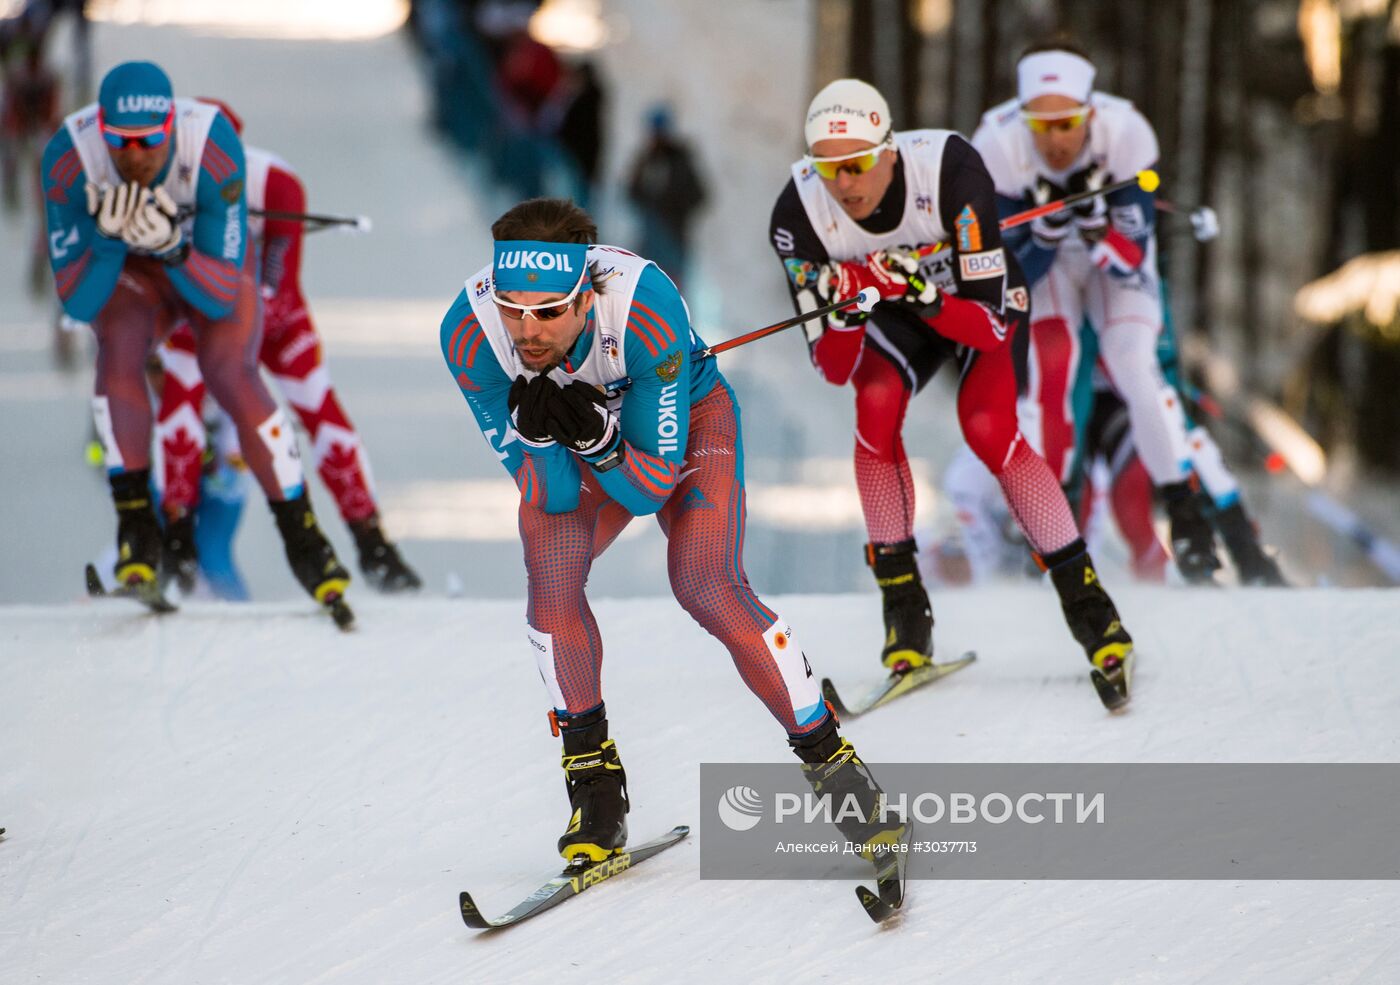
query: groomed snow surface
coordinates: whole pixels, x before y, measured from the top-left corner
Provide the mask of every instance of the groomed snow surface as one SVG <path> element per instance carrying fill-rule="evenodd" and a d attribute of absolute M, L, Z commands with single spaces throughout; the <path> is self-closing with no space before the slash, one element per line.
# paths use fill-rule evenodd
<path fill-rule="evenodd" d="M 0 983 L 335 983 L 744 981 L 1376 983 L 1400 981 L 1399 889 L 1389 882 L 916 882 L 899 926 L 876 928 L 858 907 L 851 884 L 699 881 L 698 825 L 719 823 L 697 792 L 700 761 L 789 761 L 781 731 L 739 680 L 723 650 L 667 598 L 595 603 L 607 650 L 605 692 L 633 798 L 631 833 L 638 842 L 683 822 L 697 829 L 687 843 L 527 924 L 485 936 L 463 927 L 456 893 L 469 888 L 489 915 L 504 911 L 559 865 L 553 844 L 567 817 L 557 753 L 518 601 L 387 600 L 358 593 L 359 629 L 343 635 L 308 604 L 188 604 L 179 615 L 155 620 L 124 601 L 0 609 L 5 671 L 0 698 L 0 897 Z M 868 762 L 1137 762 L 1394 761 L 1400 753 L 1400 694 L 1395 685 L 1400 592 L 1120 589 L 1120 604 L 1143 654 L 1133 709 L 1119 718 L 1103 713 L 1047 587 L 1027 585 L 938 594 L 935 603 L 942 652 L 976 646 L 983 658 L 971 668 L 846 727 Z M 878 598 L 870 594 L 775 599 L 820 673 L 854 687 L 877 672 Z"/>

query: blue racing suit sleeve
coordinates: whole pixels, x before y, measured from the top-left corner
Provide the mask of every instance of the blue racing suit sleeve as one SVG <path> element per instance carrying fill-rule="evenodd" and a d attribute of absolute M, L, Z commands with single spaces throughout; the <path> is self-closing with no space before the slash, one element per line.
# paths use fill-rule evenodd
<path fill-rule="evenodd" d="M 459 295 L 440 325 L 440 340 L 444 359 L 466 400 L 488 445 L 517 484 L 523 500 L 550 513 L 565 513 L 577 508 L 579 500 L 580 474 L 579 465 L 570 451 L 554 444 L 541 448 L 528 447 L 519 441 L 511 425 L 508 395 L 513 380 L 500 365 L 471 306 L 464 289 Z"/>
<path fill-rule="evenodd" d="M 45 205 L 49 256 L 57 292 L 64 310 L 72 318 L 85 322 L 91 322 L 106 304 L 115 288 L 128 252 L 126 242 L 100 235 L 94 218 L 87 210 L 86 190 L 87 177 L 67 127 L 61 127 L 48 143 L 42 156 L 41 173 Z"/>
<path fill-rule="evenodd" d="M 1018 259 L 1027 280 L 1027 285 L 1032 287 L 1047 274 L 1057 255 L 1055 247 L 1047 248 L 1036 243 L 1031 233 L 1030 223 L 1003 230 L 1003 243 Z M 1027 206 L 1023 200 L 998 193 L 996 197 L 999 219 L 1003 220 L 1024 210 Z"/>
<path fill-rule="evenodd" d="M 655 514 L 675 490 L 686 452 L 691 394 L 691 330 L 684 303 L 672 282 L 655 266 L 646 266 L 639 280 L 628 315 L 625 346 L 627 374 L 633 383 L 623 396 L 620 417 L 624 456 L 618 467 L 596 474 L 604 491 L 636 516 Z"/>
<path fill-rule="evenodd" d="M 183 262 L 169 267 L 169 277 L 181 297 L 206 316 L 215 319 L 227 316 L 234 309 L 248 240 L 245 158 L 242 143 L 228 119 L 221 111 L 215 116 L 203 152 L 196 189 L 194 221 L 189 253 Z"/>

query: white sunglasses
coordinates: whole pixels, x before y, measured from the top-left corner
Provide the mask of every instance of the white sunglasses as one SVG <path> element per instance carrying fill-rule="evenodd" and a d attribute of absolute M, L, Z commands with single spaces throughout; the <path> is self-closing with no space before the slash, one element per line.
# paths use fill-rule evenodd
<path fill-rule="evenodd" d="M 490 293 L 492 300 L 498 308 L 503 316 L 522 321 L 527 314 L 539 321 L 550 321 L 564 315 L 580 294 L 587 276 L 586 268 L 572 291 L 565 298 L 534 304 L 523 304 L 506 301 L 497 295 L 493 277 Z"/>

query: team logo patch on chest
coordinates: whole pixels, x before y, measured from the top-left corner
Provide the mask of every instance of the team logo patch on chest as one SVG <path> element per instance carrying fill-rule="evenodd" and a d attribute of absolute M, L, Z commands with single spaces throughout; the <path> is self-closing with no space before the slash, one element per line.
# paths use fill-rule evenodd
<path fill-rule="evenodd" d="M 982 239 L 979 220 L 977 215 L 969 203 L 964 207 L 955 220 L 957 242 L 959 251 L 964 252 L 978 252 L 982 250 Z"/>
<path fill-rule="evenodd" d="M 656 373 L 663 383 L 671 383 L 675 381 L 679 373 L 684 355 L 680 352 L 675 352 L 660 365 L 656 367 Z"/>
<path fill-rule="evenodd" d="M 787 258 L 784 263 L 790 279 L 794 286 L 800 289 L 816 282 L 818 270 L 818 266 L 811 261 L 798 258 Z"/>

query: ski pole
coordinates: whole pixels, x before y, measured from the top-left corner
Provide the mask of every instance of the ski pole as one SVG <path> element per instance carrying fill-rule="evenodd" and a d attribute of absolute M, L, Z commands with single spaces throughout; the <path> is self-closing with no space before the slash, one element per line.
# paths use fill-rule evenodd
<path fill-rule="evenodd" d="M 857 307 L 860 311 L 869 312 L 880 299 L 878 291 L 872 287 L 867 287 L 853 297 L 837 301 L 800 314 L 780 322 L 754 330 L 745 334 L 708 347 L 699 351 L 696 356 L 701 358 L 711 356 L 749 343 L 794 326 L 852 306 Z"/>
<path fill-rule="evenodd" d="M 1200 242 L 1207 242 L 1217 237 L 1220 231 L 1218 217 L 1214 209 L 1208 206 L 1190 207 L 1159 198 L 1155 203 L 1157 210 L 1174 215 L 1185 216 L 1191 224 L 1194 238 Z"/>
<path fill-rule="evenodd" d="M 249 217 L 259 217 L 272 221 L 303 222 L 311 227 L 306 231 L 311 232 L 326 228 L 341 227 L 354 232 L 371 232 L 372 222 L 368 216 L 341 216 L 249 208 Z M 194 206 L 181 206 L 177 214 L 177 221 L 183 222 L 195 213 Z"/>
<path fill-rule="evenodd" d="M 320 228 L 343 227 L 356 232 L 371 232 L 372 223 L 368 216 L 342 216 L 281 211 L 277 210 L 249 209 L 249 214 L 273 221 L 299 222 Z"/>
<path fill-rule="evenodd" d="M 1062 199 L 1041 205 L 1010 216 L 1000 221 L 1000 226 L 1003 230 L 1015 227 L 1099 196 L 1105 196 L 1130 187 L 1138 187 L 1149 193 L 1154 193 L 1160 184 L 1160 177 L 1155 171 L 1148 169 L 1137 172 L 1134 176 L 1105 186 L 1099 189 L 1091 189 L 1069 195 Z"/>
<path fill-rule="evenodd" d="M 1133 176 L 1100 188 L 1081 191 L 1009 216 L 999 222 L 999 227 L 1003 230 L 1010 229 L 1099 196 L 1105 196 L 1130 187 L 1138 187 L 1151 194 L 1160 186 L 1160 176 L 1154 171 L 1146 168 Z M 945 242 L 925 246 L 914 252 L 921 257 L 930 255 L 946 247 Z"/>
<path fill-rule="evenodd" d="M 700 359 L 730 350 L 794 326 L 855 305 L 860 311 L 869 312 L 881 300 L 878 291 L 872 287 L 867 287 L 854 296 L 808 311 L 785 320 L 705 348 L 691 351 L 691 359 Z M 629 375 L 595 386 L 610 399 L 617 396 L 629 389 L 633 382 Z"/>

